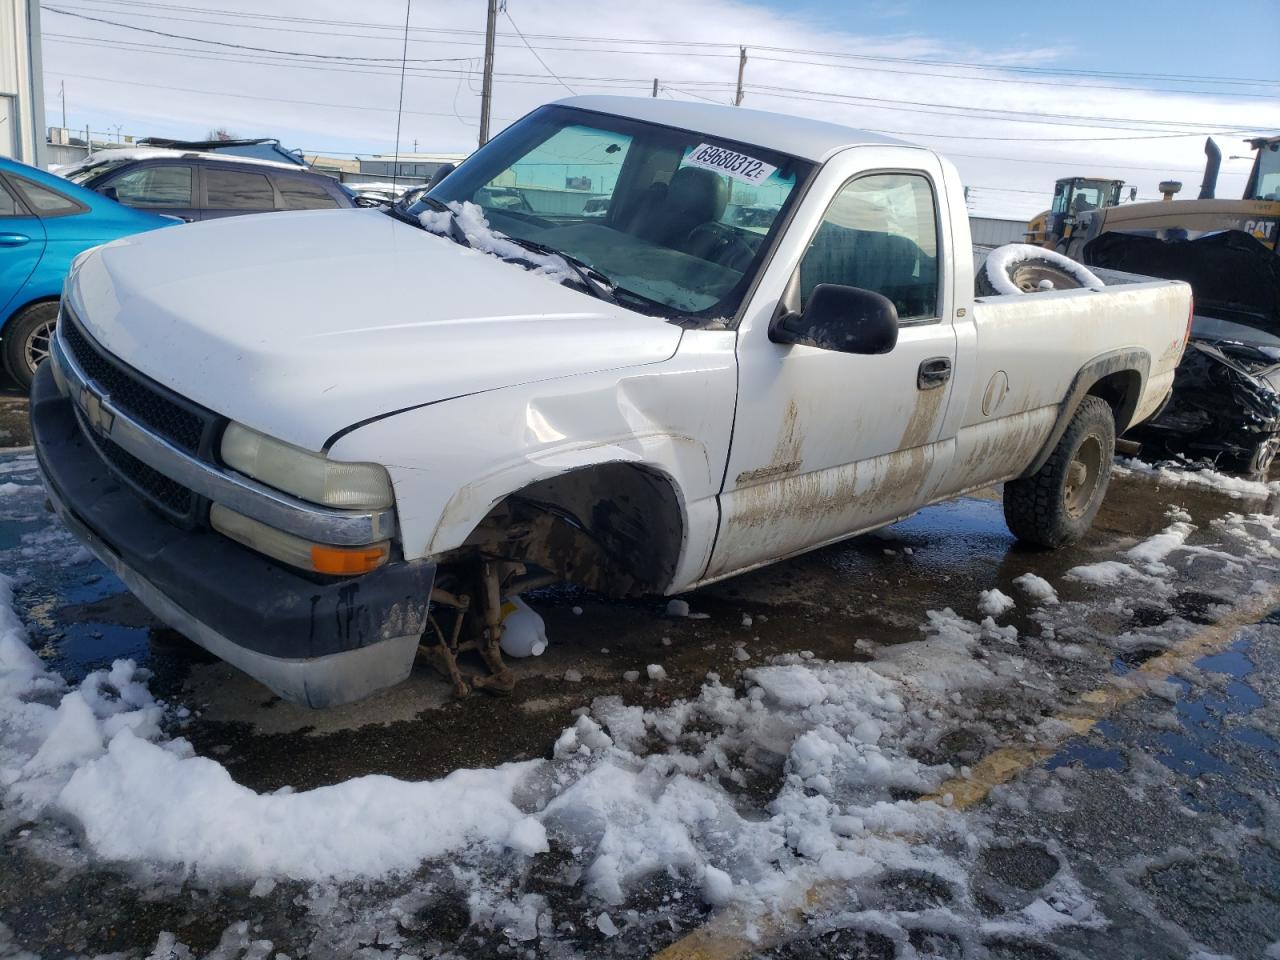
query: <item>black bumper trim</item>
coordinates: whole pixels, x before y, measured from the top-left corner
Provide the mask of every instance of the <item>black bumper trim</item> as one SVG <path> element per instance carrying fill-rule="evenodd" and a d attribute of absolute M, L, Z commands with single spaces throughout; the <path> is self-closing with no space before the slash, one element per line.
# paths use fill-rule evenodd
<path fill-rule="evenodd" d="M 48 364 L 38 369 L 31 395 L 31 418 L 35 449 L 46 484 L 68 512 L 128 567 L 194 620 L 246 650 L 269 657 L 294 660 L 316 658 L 363 648 L 386 640 L 422 634 L 436 567 L 426 560 L 394 562 L 366 576 L 338 582 L 317 583 L 209 530 L 182 530 L 161 517 L 117 479 L 82 432 L 70 400 L 60 395 Z"/>

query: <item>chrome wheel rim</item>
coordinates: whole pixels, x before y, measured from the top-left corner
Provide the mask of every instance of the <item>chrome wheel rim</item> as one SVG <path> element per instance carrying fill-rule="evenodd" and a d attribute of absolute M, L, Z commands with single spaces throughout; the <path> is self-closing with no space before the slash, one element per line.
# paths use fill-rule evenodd
<path fill-rule="evenodd" d="M 35 327 L 27 337 L 24 354 L 28 368 L 33 374 L 39 365 L 48 358 L 51 346 L 51 341 L 56 325 L 56 318 L 45 321 Z"/>

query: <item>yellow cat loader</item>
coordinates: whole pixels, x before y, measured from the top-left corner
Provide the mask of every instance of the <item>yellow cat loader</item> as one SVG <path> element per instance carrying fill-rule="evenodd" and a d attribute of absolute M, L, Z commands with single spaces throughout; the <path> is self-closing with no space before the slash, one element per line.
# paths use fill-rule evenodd
<path fill-rule="evenodd" d="M 1056 249 L 1071 237 L 1076 221 L 1083 213 L 1119 204 L 1124 181 L 1089 177 L 1068 177 L 1057 180 L 1051 208 L 1040 213 L 1029 221 L 1025 237 L 1027 243 Z M 1136 189 L 1130 191 L 1130 200 L 1136 195 Z"/>
<path fill-rule="evenodd" d="M 1208 233 L 1227 230 L 1243 231 L 1275 252 L 1280 225 L 1280 136 L 1254 138 L 1247 141 L 1255 152 L 1255 160 L 1241 200 L 1219 199 L 1215 194 L 1222 153 L 1212 139 L 1207 140 L 1205 148 L 1207 159 L 1204 178 L 1196 200 L 1173 200 L 1174 195 L 1182 188 L 1180 182 L 1168 181 L 1160 185 L 1165 200 L 1106 207 L 1078 215 L 1064 253 L 1081 262 L 1084 245 L 1104 233 L 1115 232 L 1153 236 L 1163 240 L 1193 239 Z"/>
<path fill-rule="evenodd" d="M 1140 442 L 1144 459 L 1175 458 L 1266 479 L 1280 454 L 1280 257 L 1277 245 L 1280 217 L 1280 136 L 1249 140 L 1257 154 L 1242 200 L 1215 199 L 1214 195 L 1221 154 L 1211 140 L 1206 143 L 1208 162 L 1197 200 L 1171 200 L 1181 185 L 1171 181 L 1160 185 L 1167 200 L 1105 209 L 1081 219 L 1069 243 L 1068 255 L 1087 265 L 1188 282 L 1194 293 L 1194 311 L 1185 354 L 1176 372 L 1171 397 L 1162 412 L 1125 437 Z"/>

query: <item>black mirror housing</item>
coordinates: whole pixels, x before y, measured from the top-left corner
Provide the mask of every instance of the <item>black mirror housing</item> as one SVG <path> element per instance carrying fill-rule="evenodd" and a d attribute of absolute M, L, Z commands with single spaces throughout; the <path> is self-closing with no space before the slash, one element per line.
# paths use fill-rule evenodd
<path fill-rule="evenodd" d="M 119 199 L 117 188 L 113 186 L 107 186 L 100 191 L 103 196 L 113 201 L 120 202 Z"/>
<path fill-rule="evenodd" d="M 819 284 L 814 288 L 802 313 L 785 312 L 775 319 L 769 330 L 770 339 L 777 343 L 794 343 L 847 353 L 872 355 L 888 353 L 896 346 L 898 335 L 898 317 L 894 304 L 881 294 L 861 288 L 835 284 Z"/>
<path fill-rule="evenodd" d="M 435 187 L 456 169 L 456 165 L 452 163 L 444 163 L 437 169 L 428 182 L 427 187 L 429 191 Z"/>

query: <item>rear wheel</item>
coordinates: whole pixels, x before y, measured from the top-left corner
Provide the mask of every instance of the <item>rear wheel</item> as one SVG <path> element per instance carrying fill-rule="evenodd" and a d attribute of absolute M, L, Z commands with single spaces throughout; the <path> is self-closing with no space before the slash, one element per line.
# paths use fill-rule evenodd
<path fill-rule="evenodd" d="M 1012 533 L 1023 541 L 1045 547 L 1054 548 L 1078 541 L 1089 529 L 1104 498 L 1110 479 L 1115 443 L 1114 417 L 1110 406 L 1100 398 L 1088 395 L 1083 400 L 1049 459 L 1035 474 L 1006 483 L 1003 497 L 1006 522 Z"/>
<path fill-rule="evenodd" d="M 59 305 L 55 300 L 31 305 L 16 313 L 5 326 L 3 333 L 3 347 L 5 367 L 11 376 L 23 390 L 29 390 L 37 367 L 47 359 L 56 325 Z"/>

